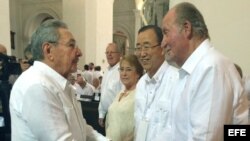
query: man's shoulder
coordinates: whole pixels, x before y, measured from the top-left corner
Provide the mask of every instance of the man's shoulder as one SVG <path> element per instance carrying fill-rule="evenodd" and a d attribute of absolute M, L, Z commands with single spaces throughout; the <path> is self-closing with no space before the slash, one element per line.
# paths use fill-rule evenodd
<path fill-rule="evenodd" d="M 225 67 L 226 68 L 227 68 L 233 65 L 233 62 L 227 57 L 218 51 L 214 48 L 210 48 L 206 55 L 203 56 L 197 66 L 197 68 L 204 69 L 211 69 L 222 68 L 223 71 Z"/>

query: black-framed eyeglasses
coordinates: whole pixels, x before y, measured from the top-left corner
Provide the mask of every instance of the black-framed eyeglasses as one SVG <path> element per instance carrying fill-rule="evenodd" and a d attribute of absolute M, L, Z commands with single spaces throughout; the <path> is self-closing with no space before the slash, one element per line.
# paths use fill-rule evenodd
<path fill-rule="evenodd" d="M 161 45 L 159 44 L 157 44 L 152 46 L 149 44 L 146 44 L 142 45 L 137 45 L 135 48 L 135 52 L 137 53 L 143 51 L 147 52 L 151 50 L 151 49 L 156 47 Z"/>

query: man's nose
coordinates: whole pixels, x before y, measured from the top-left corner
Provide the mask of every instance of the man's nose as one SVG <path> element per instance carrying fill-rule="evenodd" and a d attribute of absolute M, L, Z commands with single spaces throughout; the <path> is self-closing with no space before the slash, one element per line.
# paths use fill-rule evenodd
<path fill-rule="evenodd" d="M 165 42 L 167 41 L 163 39 L 161 43 L 161 48 L 166 48 L 167 45 L 166 46 L 167 43 Z"/>
<path fill-rule="evenodd" d="M 82 56 L 82 53 L 79 47 L 77 47 L 77 56 L 80 56 L 78 57 Z"/>

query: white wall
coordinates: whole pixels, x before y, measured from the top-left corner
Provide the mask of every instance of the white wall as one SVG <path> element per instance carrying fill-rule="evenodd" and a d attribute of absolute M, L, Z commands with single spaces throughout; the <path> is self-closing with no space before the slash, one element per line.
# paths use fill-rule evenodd
<path fill-rule="evenodd" d="M 107 44 L 112 41 L 113 23 L 112 24 L 113 12 L 113 0 L 107 0 L 103 1 L 95 0 L 63 0 L 63 19 L 68 25 L 75 37 L 80 49 L 81 49 L 83 55 L 80 59 L 78 66 L 79 69 L 83 69 L 84 64 L 92 62 L 96 65 L 100 65 L 103 69 L 107 67 L 105 52 Z"/>
<path fill-rule="evenodd" d="M 208 27 L 211 40 L 215 48 L 216 48 L 229 58 L 234 62 L 241 66 L 244 76 L 250 75 L 250 35 L 249 37 L 250 29 L 250 15 L 249 17 L 250 10 L 249 5 L 250 7 L 250 0 L 242 0 L 238 1 L 234 0 L 185 0 L 194 4 L 203 14 L 206 23 Z M 183 2 L 184 0 L 170 0 L 170 7 L 180 2 Z"/>
<path fill-rule="evenodd" d="M 79 69 L 82 69 L 83 64 L 85 60 L 85 51 L 86 49 L 84 45 L 85 41 L 85 13 L 84 8 L 85 10 L 84 4 L 85 0 L 63 0 L 63 21 L 68 25 L 70 30 L 74 36 L 77 44 L 81 50 L 83 54 L 79 61 L 78 66 Z"/>
<path fill-rule="evenodd" d="M 91 34 L 95 34 L 96 37 L 95 46 L 93 46 L 93 42 L 88 42 L 88 44 L 89 48 L 93 48 L 94 53 L 95 57 L 95 60 L 90 60 L 85 63 L 89 63 L 90 61 L 96 63 L 95 65 L 99 65 L 103 68 L 101 69 L 104 70 L 107 68 L 108 64 L 106 60 L 106 56 L 105 54 L 106 48 L 108 43 L 112 42 L 113 28 L 113 6 L 114 0 L 96 0 L 96 23 L 95 32 L 88 30 L 90 32 L 86 32 L 86 34 L 93 33 Z M 91 57 L 92 57 L 92 54 L 87 54 Z M 90 22 L 88 26 L 92 26 Z M 92 38 L 90 35 L 89 39 Z M 87 14 L 90 15 L 91 15 L 91 13 Z"/>
<path fill-rule="evenodd" d="M 106 47 L 108 43 L 112 42 L 113 22 L 112 24 L 113 14 L 113 0 L 107 0 L 103 1 L 97 0 L 85 0 L 85 30 L 85 44 L 84 42 L 85 48 L 85 53 L 84 51 L 85 57 L 85 63 L 88 63 L 87 64 L 91 62 L 95 63 L 95 65 L 99 65 L 102 67 L 103 71 L 108 65 L 105 54 Z M 84 65 L 83 63 L 82 66 Z"/>
<path fill-rule="evenodd" d="M 10 27 L 11 31 L 15 32 L 15 49 L 11 49 L 11 55 L 13 55 L 17 57 L 18 58 L 23 58 L 23 52 L 30 40 L 32 34 L 39 25 L 44 18 L 51 16 L 57 19 L 61 19 L 62 17 L 62 4 L 61 0 L 47 1 L 42 1 L 44 2 L 39 1 L 35 1 L 31 2 L 26 0 L 10 0 L 10 18 L 9 16 L 10 22 Z"/>
<path fill-rule="evenodd" d="M 7 54 L 10 55 L 11 53 L 10 36 L 10 27 L 9 10 L 9 1 L 7 0 L 1 0 L 0 3 L 0 18 L 1 16 L 0 25 L 1 25 L 0 28 L 0 44 L 3 44 L 7 49 Z"/>

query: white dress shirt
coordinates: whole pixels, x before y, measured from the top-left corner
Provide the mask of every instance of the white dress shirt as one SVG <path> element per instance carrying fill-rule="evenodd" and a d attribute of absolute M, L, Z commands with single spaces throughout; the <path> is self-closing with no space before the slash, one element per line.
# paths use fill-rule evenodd
<path fill-rule="evenodd" d="M 108 69 L 104 74 L 101 85 L 101 98 L 98 109 L 99 113 L 99 118 L 104 118 L 107 112 L 110 105 L 113 101 L 116 96 L 121 90 L 123 86 L 120 80 L 119 67 L 119 63 L 116 64 L 116 65 L 111 68 L 108 68 Z"/>
<path fill-rule="evenodd" d="M 248 75 L 249 76 L 245 76 L 243 79 L 244 88 L 246 95 L 247 93 L 248 100 L 249 114 L 248 119 L 249 117 L 248 121 L 250 125 L 250 76 Z"/>
<path fill-rule="evenodd" d="M 95 131 L 91 126 L 87 125 L 85 120 L 82 115 L 80 110 L 77 104 L 75 96 L 74 91 L 69 83 L 66 79 L 42 62 L 35 61 L 33 67 L 32 65 L 29 69 L 22 73 L 15 83 L 11 92 L 10 103 L 11 123 L 11 127 L 12 131 L 11 136 L 12 141 L 81 141 L 90 141 L 94 140 L 103 141 L 108 140 L 100 134 Z"/>
<path fill-rule="evenodd" d="M 243 91 L 242 83 L 233 63 L 221 54 L 216 51 L 210 44 L 209 40 L 205 40 L 191 55 L 185 62 L 180 71 L 180 79 L 176 86 L 172 102 L 173 102 L 173 114 L 171 114 L 172 127 L 171 131 L 172 135 L 172 141 L 223 141 L 224 124 L 248 124 L 248 115 L 247 98 Z"/>
<path fill-rule="evenodd" d="M 135 104 L 135 114 L 136 136 L 136 141 L 142 141 L 137 137 L 142 135 L 139 126 L 144 119 L 148 124 L 146 134 L 145 141 L 157 141 L 156 139 L 163 135 L 167 129 L 170 125 L 169 117 L 169 113 L 171 109 L 171 93 L 172 89 L 178 78 L 178 70 L 172 66 L 171 66 L 165 61 L 151 79 L 146 72 L 143 76 L 138 82 L 136 87 Z"/>

